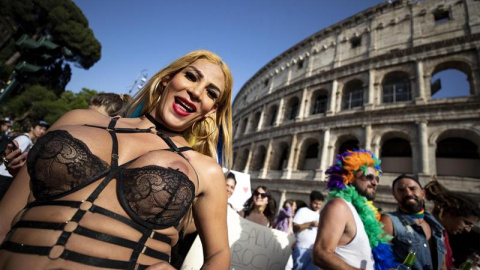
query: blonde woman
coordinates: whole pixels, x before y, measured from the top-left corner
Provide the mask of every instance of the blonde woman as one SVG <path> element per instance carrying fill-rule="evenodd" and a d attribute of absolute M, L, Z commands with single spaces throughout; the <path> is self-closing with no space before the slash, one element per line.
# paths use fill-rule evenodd
<path fill-rule="evenodd" d="M 232 79 L 229 67 L 216 55 L 207 51 L 194 51 L 178 59 L 154 75 L 134 100 L 133 107 L 141 114 L 135 118 L 111 118 L 93 110 L 74 110 L 61 117 L 35 145 L 29 153 L 27 165 L 21 169 L 0 205 L 0 225 L 1 239 L 5 238 L 0 250 L 0 269 L 175 269 L 169 264 L 171 249 L 178 241 L 178 232 L 192 212 L 204 249 L 204 269 L 228 269 L 230 260 L 226 221 L 227 199 L 224 176 L 217 159 L 217 143 L 221 133 L 223 144 L 221 159 L 224 166 L 229 167 L 231 150 L 231 107 Z"/>

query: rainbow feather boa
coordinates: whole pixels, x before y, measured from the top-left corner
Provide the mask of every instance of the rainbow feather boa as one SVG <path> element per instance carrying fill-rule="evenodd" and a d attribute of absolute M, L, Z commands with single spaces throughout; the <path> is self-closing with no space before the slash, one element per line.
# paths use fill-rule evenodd
<path fill-rule="evenodd" d="M 347 201 L 352 203 L 364 225 L 366 233 L 369 239 L 370 246 L 372 247 L 372 252 L 375 262 L 375 270 L 386 270 L 391 268 L 395 268 L 399 264 L 394 261 L 394 257 L 391 246 L 388 242 L 391 238 L 391 236 L 386 235 L 382 228 L 383 226 L 377 218 L 376 214 L 378 211 L 372 203 L 367 201 L 367 199 L 363 196 L 359 195 L 355 188 L 351 186 L 347 186 L 343 189 L 337 189 L 330 191 L 329 198 L 342 198 Z"/>

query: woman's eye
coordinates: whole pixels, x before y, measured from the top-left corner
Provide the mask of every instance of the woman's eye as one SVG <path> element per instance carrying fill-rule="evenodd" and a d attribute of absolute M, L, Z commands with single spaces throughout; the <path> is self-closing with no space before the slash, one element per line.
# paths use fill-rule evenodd
<path fill-rule="evenodd" d="M 185 74 L 185 77 L 191 81 L 195 82 L 197 81 L 196 76 L 192 73 L 187 71 Z"/>
<path fill-rule="evenodd" d="M 207 89 L 207 93 L 209 97 L 213 99 L 217 99 L 218 98 L 218 94 L 215 90 Z"/>

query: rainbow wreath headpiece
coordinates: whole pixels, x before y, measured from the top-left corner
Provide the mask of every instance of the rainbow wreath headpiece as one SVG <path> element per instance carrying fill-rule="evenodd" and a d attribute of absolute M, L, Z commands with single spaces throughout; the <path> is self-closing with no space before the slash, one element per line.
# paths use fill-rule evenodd
<path fill-rule="evenodd" d="M 327 175 L 329 175 L 329 180 L 326 187 L 330 190 L 337 189 L 342 189 L 346 188 L 346 185 L 353 183 L 355 179 L 355 174 L 362 170 L 365 174 L 369 173 L 367 171 L 368 167 L 374 167 L 376 172 L 376 177 L 382 172 L 380 166 L 381 161 L 370 151 L 365 149 L 358 150 L 348 151 L 338 155 L 334 165 L 329 168 L 326 172 Z"/>
<path fill-rule="evenodd" d="M 380 217 L 378 211 L 371 201 L 367 201 L 366 197 L 360 195 L 351 184 L 355 181 L 355 175 L 362 170 L 366 175 L 368 172 L 368 167 L 374 167 L 376 176 L 381 173 L 380 165 L 381 161 L 370 151 L 365 149 L 348 151 L 338 155 L 334 164 L 325 173 L 330 176 L 326 187 L 330 190 L 329 199 L 336 198 L 342 198 L 346 201 L 352 203 L 364 225 L 365 230 L 368 237 L 375 263 L 375 270 L 385 270 L 396 267 L 398 263 L 394 261 L 394 257 L 392 249 L 389 243 L 391 236 L 386 235 L 382 228 L 383 224 L 379 221 Z"/>

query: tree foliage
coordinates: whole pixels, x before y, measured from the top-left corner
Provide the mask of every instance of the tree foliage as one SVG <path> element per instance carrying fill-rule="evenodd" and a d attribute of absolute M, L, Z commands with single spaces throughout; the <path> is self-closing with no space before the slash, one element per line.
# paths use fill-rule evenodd
<path fill-rule="evenodd" d="M 97 94 L 97 91 L 85 88 L 77 94 L 70 91 L 64 91 L 58 98 L 53 92 L 41 85 L 33 85 L 25 88 L 21 95 L 18 95 L 10 99 L 7 103 L 0 107 L 0 114 L 4 117 L 10 117 L 17 121 L 22 121 L 26 118 L 36 120 L 43 119 L 50 123 L 54 122 L 64 114 L 69 111 L 75 109 L 84 109 L 88 108 L 88 102 L 93 95 Z"/>
<path fill-rule="evenodd" d="M 88 21 L 81 10 L 70 0 L 0 0 L 0 15 L 7 17 L 13 25 L 16 25 L 17 30 L 13 37 L 17 39 L 23 34 L 28 34 L 32 36 L 45 33 L 49 34 L 54 38 L 54 42 L 71 50 L 74 54 L 66 59 L 73 62 L 84 69 L 88 69 L 96 63 L 101 57 L 101 45 L 95 37 L 93 32 L 89 27 Z"/>
<path fill-rule="evenodd" d="M 11 97 L 0 105 L 0 117 L 10 117 L 15 120 L 21 122 L 26 119 L 33 120 L 43 119 L 51 123 L 55 122 L 61 115 L 73 109 L 88 107 L 88 100 L 98 92 L 85 88 L 79 93 L 74 93 L 70 91 L 65 91 L 65 87 L 71 79 L 71 69 L 68 63 L 72 63 L 81 68 L 88 69 L 96 63 L 101 58 L 101 45 L 94 35 L 85 16 L 72 0 L 0 0 L 0 29 L 5 35 L 0 37 L 0 88 L 6 83 L 13 71 L 15 56 L 20 56 L 20 60 L 30 61 L 27 53 L 21 57 L 14 44 L 22 35 L 27 34 L 31 39 L 36 40 L 41 36 L 51 36 L 54 43 L 71 51 L 71 55 L 66 54 L 56 55 L 55 61 L 50 62 L 43 73 L 34 75 L 25 74 L 16 77 L 22 82 Z"/>
<path fill-rule="evenodd" d="M 24 84 L 29 85 L 40 84 L 52 91 L 58 96 L 63 92 L 71 77 L 71 69 L 68 63 L 72 63 L 81 68 L 88 69 L 96 63 L 101 58 L 101 45 L 90 28 L 88 21 L 80 9 L 70 0 L 0 0 L 0 29 L 7 29 L 6 33 L 12 33 L 0 38 L 0 87 L 5 87 L 11 76 L 16 61 L 26 61 L 31 64 L 35 64 L 35 59 L 30 59 L 31 54 L 22 55 L 18 53 L 14 43 L 23 35 L 27 34 L 31 39 L 36 40 L 41 36 L 49 36 L 53 38 L 53 42 L 63 48 L 69 49 L 72 53 L 55 55 L 54 60 L 46 64 L 44 71 L 34 74 L 25 74 L 16 77 Z"/>

